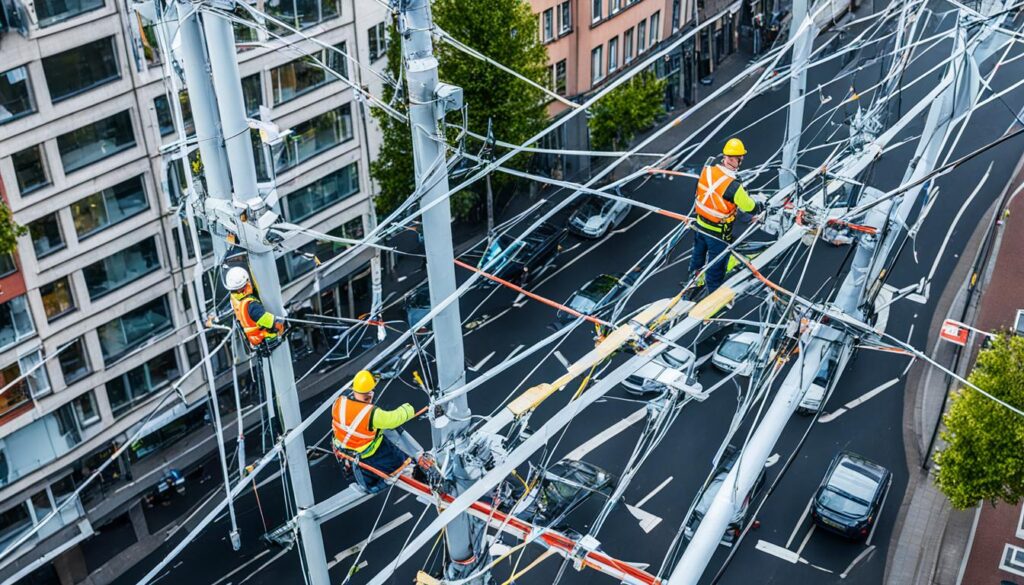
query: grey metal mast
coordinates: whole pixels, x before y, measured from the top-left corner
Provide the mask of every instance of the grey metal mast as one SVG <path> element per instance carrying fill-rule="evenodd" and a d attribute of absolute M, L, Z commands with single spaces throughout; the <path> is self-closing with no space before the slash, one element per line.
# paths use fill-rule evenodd
<path fill-rule="evenodd" d="M 798 178 L 796 166 L 803 124 L 807 71 L 806 67 L 817 31 L 817 27 L 812 25 L 814 30 L 806 32 L 794 43 L 791 70 L 797 72 L 790 79 L 789 105 L 786 134 L 783 145 L 782 162 L 779 171 L 779 188 L 783 189 L 794 183 Z M 799 34 L 804 21 L 808 16 L 808 0 L 793 0 L 792 17 L 790 25 L 790 34 L 792 39 Z"/>
<path fill-rule="evenodd" d="M 422 193 L 421 203 L 425 206 L 446 195 L 449 191 L 443 137 L 438 128 L 438 122 L 448 110 L 461 109 L 461 89 L 438 82 L 438 60 L 433 54 L 431 31 L 433 27 L 429 0 L 396 0 L 398 11 L 409 106 L 408 113 L 411 130 L 417 191 Z M 450 204 L 434 205 L 423 214 L 423 228 L 431 303 L 434 308 L 456 292 Z M 464 384 L 464 352 L 459 304 L 456 299 L 433 318 L 439 395 Z M 450 462 L 440 462 L 454 485 L 454 495 L 460 494 L 474 482 L 463 471 L 462 456 L 448 444 L 468 427 L 471 414 L 466 397 L 462 396 L 445 404 L 444 416 L 436 416 L 432 431 L 433 445 L 440 452 L 452 453 Z M 464 513 L 447 527 L 447 545 L 453 561 L 446 570 L 451 579 L 467 575 L 475 566 L 475 545 L 482 535 L 477 522 Z"/>

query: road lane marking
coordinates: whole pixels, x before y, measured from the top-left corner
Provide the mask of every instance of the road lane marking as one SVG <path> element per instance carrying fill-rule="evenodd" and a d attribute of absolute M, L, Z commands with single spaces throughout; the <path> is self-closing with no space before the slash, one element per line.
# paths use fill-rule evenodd
<path fill-rule="evenodd" d="M 875 545 L 870 545 L 856 557 L 840 575 L 840 579 L 845 579 L 856 565 L 863 559 L 875 550 Z"/>
<path fill-rule="evenodd" d="M 875 531 L 880 523 L 881 516 L 884 510 L 884 506 L 890 491 L 892 483 L 891 475 L 888 486 L 886 488 L 886 492 L 880 505 L 878 511 L 878 515 L 876 518 L 871 530 L 865 543 L 866 545 L 870 545 Z"/>
<path fill-rule="evenodd" d="M 402 282 L 408 278 L 407 274 L 399 277 L 396 280 L 396 282 Z"/>
<path fill-rule="evenodd" d="M 665 479 L 665 480 L 639 501 L 636 504 L 637 507 L 641 507 L 667 486 L 674 478 L 670 476 Z"/>
<path fill-rule="evenodd" d="M 568 370 L 570 365 L 570 363 L 564 356 L 560 351 L 557 350 L 553 352 L 554 357 Z"/>
<path fill-rule="evenodd" d="M 358 543 L 339 552 L 328 564 L 328 569 L 332 568 L 346 558 L 358 554 L 371 542 L 381 537 L 387 533 L 412 519 L 413 515 L 409 512 L 405 512 L 404 514 L 385 524 L 379 527 L 366 539 Z"/>
<path fill-rule="evenodd" d="M 531 287 L 535 292 L 542 285 L 550 280 L 564 270 L 591 252 L 595 250 L 601 245 L 609 240 L 611 238 L 604 238 L 599 241 L 573 258 L 553 272 Z M 568 250 L 561 252 L 565 253 L 574 249 L 582 243 L 578 243 Z"/>
<path fill-rule="evenodd" d="M 788 549 L 763 540 L 759 540 L 755 547 L 756 549 L 786 561 L 795 564 L 801 560 L 798 554 Z"/>
<path fill-rule="evenodd" d="M 521 344 L 514 349 L 512 351 L 505 359 L 505 361 L 509 360 L 511 359 L 521 351 L 521 350 L 526 346 Z"/>
<path fill-rule="evenodd" d="M 495 321 L 510 311 L 512 307 L 509 307 L 498 313 L 497 314 L 478 323 L 476 326 L 469 330 L 469 334 L 480 330 L 487 325 Z"/>
<path fill-rule="evenodd" d="M 662 520 L 662 518 L 651 513 L 645 511 L 636 506 L 626 504 L 627 511 L 639 521 L 639 527 L 646 533 L 650 533 Z"/>
<path fill-rule="evenodd" d="M 842 407 L 833 412 L 821 416 L 818 421 L 820 423 L 827 423 L 837 418 L 846 412 L 856 407 L 898 383 L 901 379 L 897 377 L 890 380 L 867 392 L 861 396 L 847 403 Z"/>
<path fill-rule="evenodd" d="M 812 523 L 810 528 L 807 533 L 796 552 L 798 556 L 800 555 L 806 546 L 816 528 L 816 525 Z"/>
<path fill-rule="evenodd" d="M 264 556 L 270 553 L 270 549 L 265 549 L 256 555 L 251 559 L 240 565 L 224 576 L 210 585 L 218 585 L 225 581 L 238 572 L 242 570 L 247 566 Z"/>
<path fill-rule="evenodd" d="M 809 512 L 813 502 L 813 496 L 808 502 L 808 503 L 800 517 L 799 521 L 794 528 L 789 538 L 786 543 L 785 547 L 788 549 L 791 545 L 800 527 L 803 523 L 806 517 Z"/>
<path fill-rule="evenodd" d="M 468 368 L 469 371 L 477 372 L 494 356 L 496 352 L 492 351 L 473 366 Z"/>
<path fill-rule="evenodd" d="M 516 308 L 520 308 L 525 305 L 528 301 L 526 295 L 522 293 L 520 293 L 513 302 L 512 306 Z"/>
<path fill-rule="evenodd" d="M 628 416 L 593 437 L 589 440 L 579 446 L 564 457 L 565 460 L 579 460 L 591 451 L 603 444 L 632 425 L 646 417 L 647 413 L 647 406 L 639 409 Z"/>
<path fill-rule="evenodd" d="M 695 361 L 694 366 L 695 369 L 700 367 L 712 357 L 712 353 L 708 353 Z"/>
<path fill-rule="evenodd" d="M 261 565 L 255 570 L 247 575 L 238 585 L 241 585 L 253 577 L 260 574 L 265 568 L 277 560 L 289 551 L 287 548 L 282 550 L 276 554 L 269 560 Z"/>

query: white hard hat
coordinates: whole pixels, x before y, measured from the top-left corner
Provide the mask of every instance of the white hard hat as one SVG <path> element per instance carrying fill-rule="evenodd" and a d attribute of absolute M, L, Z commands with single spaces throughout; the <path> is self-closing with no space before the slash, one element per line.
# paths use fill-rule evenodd
<path fill-rule="evenodd" d="M 237 291 L 245 287 L 245 286 L 249 281 L 249 276 L 248 271 L 244 268 L 236 266 L 229 269 L 226 274 L 225 281 L 226 288 L 230 291 Z"/>

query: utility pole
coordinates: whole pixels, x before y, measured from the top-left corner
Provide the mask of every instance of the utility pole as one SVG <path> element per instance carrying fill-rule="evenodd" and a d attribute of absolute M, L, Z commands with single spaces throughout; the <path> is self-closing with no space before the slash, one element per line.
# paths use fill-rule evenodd
<path fill-rule="evenodd" d="M 487 232 L 488 238 L 492 238 L 495 227 L 494 202 L 491 180 L 491 173 L 488 173 L 485 178 L 486 182 Z M 493 120 L 489 118 L 485 144 L 480 158 L 486 162 L 491 162 L 493 159 L 493 149 L 495 141 L 493 133 Z"/>
<path fill-rule="evenodd" d="M 258 191 L 254 159 L 239 74 L 232 26 L 224 19 L 207 13 L 202 17 L 210 66 L 209 77 L 212 81 L 233 190 L 231 199 L 212 197 L 206 201 L 208 223 L 214 225 L 218 223 L 230 225 L 239 245 L 247 250 L 252 279 L 264 306 L 275 315 L 284 317 L 285 313 L 273 245 L 266 240 L 268 229 L 276 215 L 267 208 Z M 285 445 L 285 453 L 301 541 L 301 548 L 311 585 L 330 585 L 321 531 L 319 525 L 307 510 L 315 504 L 303 437 L 300 433 Z M 269 356 L 261 358 L 263 375 L 280 410 L 285 435 L 299 425 L 302 419 L 299 407 L 289 344 L 285 341 L 274 347 Z M 246 216 L 245 222 L 241 217 L 243 210 Z"/>
<path fill-rule="evenodd" d="M 809 29 L 794 43 L 791 70 L 797 72 L 790 80 L 789 107 L 785 140 L 783 144 L 782 163 L 779 172 L 779 188 L 783 189 L 794 183 L 798 177 L 797 170 L 798 155 L 803 123 L 806 86 L 806 68 L 817 31 L 815 25 L 812 33 Z M 793 0 L 792 18 L 790 24 L 790 38 L 795 38 L 800 32 L 801 26 L 808 15 L 808 0 Z"/>
<path fill-rule="evenodd" d="M 395 0 L 399 13 L 399 29 L 401 33 L 417 189 L 422 191 L 422 206 L 426 206 L 445 196 L 449 189 L 445 163 L 444 136 L 439 132 L 438 123 L 447 111 L 462 109 L 462 89 L 438 82 L 438 60 L 433 54 L 431 31 L 433 27 L 429 0 Z M 436 307 L 456 291 L 450 205 L 446 202 L 433 206 L 423 213 L 423 228 L 431 306 Z M 459 305 L 457 299 L 433 317 L 438 377 L 438 396 L 462 385 L 465 379 L 464 354 Z M 457 496 L 474 483 L 463 470 L 462 455 L 450 443 L 468 428 L 471 414 L 466 395 L 445 404 L 446 411 L 440 417 L 436 412 L 432 433 L 434 449 L 452 454 L 450 463 L 439 462 L 439 468 L 448 470 L 448 481 Z M 478 522 L 463 513 L 448 526 L 446 541 L 452 561 L 446 569 L 447 578 L 462 578 L 473 572 L 479 562 L 475 555 L 482 532 Z"/>

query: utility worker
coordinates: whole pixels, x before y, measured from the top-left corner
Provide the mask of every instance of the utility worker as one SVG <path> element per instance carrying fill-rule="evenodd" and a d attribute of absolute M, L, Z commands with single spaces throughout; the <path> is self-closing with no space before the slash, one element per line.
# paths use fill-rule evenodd
<path fill-rule="evenodd" d="M 738 209 L 751 214 L 758 213 L 764 206 L 748 194 L 736 176 L 746 151 L 742 141 L 737 138 L 730 138 L 723 149 L 722 163 L 704 167 L 697 184 L 696 195 L 697 227 L 690 267 L 691 276 L 701 270 L 709 260 L 713 260 L 721 254 L 733 240 L 732 227 Z M 708 268 L 705 279 L 707 292 L 714 291 L 724 282 L 729 255 L 723 255 Z"/>
<path fill-rule="evenodd" d="M 269 342 L 278 338 L 284 331 L 284 324 L 283 319 L 276 317 L 265 309 L 261 302 L 255 297 L 248 271 L 244 268 L 236 266 L 229 269 L 225 278 L 225 286 L 230 292 L 231 305 L 244 334 L 252 347 L 260 347 L 265 341 Z"/>
<path fill-rule="evenodd" d="M 383 410 L 372 403 L 377 382 L 373 374 L 364 369 L 356 374 L 352 384 L 352 397 L 340 396 L 332 407 L 333 445 L 336 452 L 344 453 L 357 460 L 352 465 L 353 474 L 357 483 L 369 493 L 378 492 L 386 486 L 385 482 L 374 473 L 361 469 L 358 463 L 360 461 L 388 475 L 392 475 L 402 469 L 408 456 L 381 431 L 397 428 L 416 416 L 416 411 L 411 404 L 405 403 L 393 410 Z"/>

